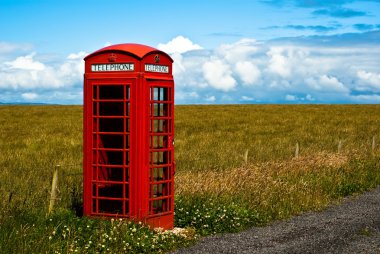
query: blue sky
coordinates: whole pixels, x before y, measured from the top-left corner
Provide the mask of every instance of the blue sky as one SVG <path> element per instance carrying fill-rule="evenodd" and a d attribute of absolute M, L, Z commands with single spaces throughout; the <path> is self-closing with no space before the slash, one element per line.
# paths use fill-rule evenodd
<path fill-rule="evenodd" d="M 169 53 L 175 61 L 174 74 L 176 85 L 176 104 L 278 103 L 380 103 L 380 0 L 337 0 L 333 1 L 313 0 L 236 0 L 232 1 L 214 0 L 160 0 L 133 1 L 129 0 L 19 0 L 0 0 L 0 102 L 33 102 L 67 104 L 81 104 L 83 93 L 83 57 L 106 45 L 131 42 L 145 44 L 161 49 Z"/>

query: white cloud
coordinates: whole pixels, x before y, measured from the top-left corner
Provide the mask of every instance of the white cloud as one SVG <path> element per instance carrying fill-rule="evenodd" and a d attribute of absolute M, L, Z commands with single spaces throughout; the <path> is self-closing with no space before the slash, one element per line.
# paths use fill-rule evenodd
<path fill-rule="evenodd" d="M 54 92 L 50 95 L 49 96 L 49 100 L 52 101 L 60 99 L 64 99 L 66 101 L 81 101 L 83 97 L 83 92 L 81 91 L 76 91 L 73 89 L 74 90 L 66 91 L 58 91 Z"/>
<path fill-rule="evenodd" d="M 24 56 L 17 57 L 14 61 L 5 62 L 5 65 L 9 67 L 11 69 L 19 69 L 23 70 L 40 71 L 45 69 L 45 65 L 42 63 L 34 60 L 33 57 L 34 57 L 36 53 L 31 53 L 31 54 Z"/>
<path fill-rule="evenodd" d="M 205 100 L 205 101 L 210 102 L 215 102 L 216 101 L 216 97 L 214 96 L 207 96 Z"/>
<path fill-rule="evenodd" d="M 297 99 L 298 98 L 294 95 L 287 94 L 285 97 L 285 100 L 290 101 L 296 101 Z"/>
<path fill-rule="evenodd" d="M 235 43 L 231 44 L 224 44 L 220 46 L 217 50 L 217 53 L 226 59 L 226 61 L 230 62 L 231 63 L 235 63 L 239 61 L 243 61 L 247 59 L 251 59 L 252 55 L 259 51 L 259 47 L 255 44 L 257 44 L 256 40 L 252 39 L 244 38 Z"/>
<path fill-rule="evenodd" d="M 63 62 L 53 65 L 48 65 L 42 62 L 35 60 L 37 53 L 31 53 L 24 56 L 17 57 L 16 59 L 0 64 L 0 89 L 11 89 L 15 91 L 19 91 L 34 89 L 38 89 L 42 90 L 51 89 L 53 90 L 67 87 L 71 87 L 77 84 L 81 84 L 83 79 L 84 63 L 82 57 L 87 54 L 83 51 L 78 53 L 68 55 L 67 59 L 62 61 Z"/>
<path fill-rule="evenodd" d="M 378 103 L 380 87 L 380 68 L 378 60 L 380 56 L 380 42 L 369 45 L 358 44 L 354 45 L 346 44 L 342 47 L 321 42 L 321 38 L 308 37 L 303 39 L 297 38 L 290 40 L 257 42 L 253 39 L 243 39 L 234 43 L 224 44 L 214 49 L 204 49 L 187 38 L 178 35 L 166 44 L 160 44 L 159 48 L 169 53 L 174 60 L 173 74 L 175 79 L 176 89 L 176 103 L 222 103 L 257 102 L 270 103 L 293 102 L 328 103 L 340 102 L 353 103 Z M 83 51 L 73 53 L 62 59 L 47 60 L 46 56 L 26 50 L 19 45 L 4 44 L 0 43 L 0 101 L 23 101 L 28 93 L 34 93 L 38 96 L 33 100 L 44 102 L 81 102 L 81 96 L 84 66 L 83 57 L 87 54 Z"/>
<path fill-rule="evenodd" d="M 254 101 L 254 98 L 253 97 L 245 96 L 241 96 L 240 102 L 241 101 Z"/>
<path fill-rule="evenodd" d="M 200 95 L 196 92 L 186 92 L 179 90 L 181 91 L 176 91 L 175 96 L 175 100 L 176 102 L 180 102 L 181 104 L 185 102 L 189 103 L 194 102 L 194 101 L 199 99 L 200 97 Z"/>
<path fill-rule="evenodd" d="M 194 98 L 199 98 L 199 94 L 195 92 L 190 92 L 189 95 L 189 97 Z"/>
<path fill-rule="evenodd" d="M 5 54 L 17 51 L 30 51 L 32 48 L 33 47 L 29 44 L 17 44 L 5 42 L 0 42 L 0 54 Z"/>
<path fill-rule="evenodd" d="M 306 79 L 305 82 L 308 86 L 314 90 L 318 91 L 327 92 L 333 91 L 347 93 L 349 92 L 349 89 L 335 77 L 329 76 L 324 74 L 316 78 L 311 77 Z"/>
<path fill-rule="evenodd" d="M 218 59 L 213 59 L 203 64 L 203 71 L 204 77 L 209 84 L 216 89 L 221 90 L 226 92 L 231 90 L 235 88 L 236 84 L 236 80 L 232 77 L 232 72 L 229 65 Z"/>
<path fill-rule="evenodd" d="M 363 70 L 359 70 L 357 73 L 357 77 L 358 77 L 361 84 L 360 90 L 369 90 L 373 89 L 380 90 L 380 75 L 379 73 L 375 73 L 369 72 Z"/>
<path fill-rule="evenodd" d="M 380 95 L 358 95 L 356 96 L 352 96 L 353 101 L 359 103 L 380 103 Z"/>
<path fill-rule="evenodd" d="M 282 79 L 276 79 L 276 77 L 273 77 L 269 76 L 271 79 L 268 83 L 267 87 L 271 89 L 272 90 L 287 90 L 292 88 L 292 86 L 289 82 L 288 80 Z"/>
<path fill-rule="evenodd" d="M 201 45 L 195 44 L 191 41 L 191 40 L 180 35 L 176 37 L 167 43 L 165 44 L 158 44 L 157 48 L 169 54 L 178 53 L 184 53 L 188 51 L 202 49 Z"/>
<path fill-rule="evenodd" d="M 83 51 L 81 51 L 77 53 L 72 53 L 68 55 L 67 59 L 72 60 L 81 60 L 86 56 L 89 54 Z"/>
<path fill-rule="evenodd" d="M 298 96 L 290 94 L 286 94 L 285 99 L 286 101 L 293 102 L 304 102 L 306 101 L 311 102 L 315 100 L 310 94 L 306 94 L 306 96 L 302 97 L 304 96 Z"/>
<path fill-rule="evenodd" d="M 247 61 L 242 61 L 244 62 L 240 62 L 236 63 L 235 69 L 237 73 L 240 77 L 243 82 L 243 84 L 252 85 L 256 83 L 260 79 L 261 73 L 257 66 L 251 62 Z"/>
<path fill-rule="evenodd" d="M 182 87 L 190 86 L 194 88 L 198 88 L 207 87 L 208 85 L 202 77 L 203 76 L 201 67 L 205 60 L 204 55 L 197 55 L 199 51 L 203 52 L 202 47 L 194 43 L 189 39 L 182 36 L 178 36 L 165 44 L 159 44 L 157 48 L 164 51 L 170 55 L 174 61 L 173 66 L 173 74 L 176 80 L 178 85 Z M 185 97 L 183 101 L 188 101 Z M 181 95 L 176 97 L 181 98 Z"/>
<path fill-rule="evenodd" d="M 309 94 L 307 94 L 305 98 L 307 101 L 314 101 L 315 99 Z"/>
<path fill-rule="evenodd" d="M 229 44 L 224 44 L 214 50 L 201 50 L 188 52 L 184 54 L 172 54 L 173 58 L 178 56 L 175 62 L 174 76 L 176 81 L 177 91 L 184 89 L 188 92 L 193 91 L 200 95 L 212 93 L 218 97 L 217 103 L 222 102 L 224 97 L 229 95 L 228 101 L 244 101 L 241 96 L 254 97 L 255 101 L 275 103 L 288 99 L 303 102 L 324 103 L 357 101 L 348 95 L 359 88 L 369 92 L 375 92 L 379 90 L 375 86 L 380 68 L 376 63 L 380 55 L 380 45 L 369 49 L 361 46 L 347 47 L 333 47 L 326 45 L 299 44 L 285 43 L 278 44 L 269 42 L 260 42 L 248 39 Z M 359 70 L 367 71 L 358 73 Z M 190 101 L 188 96 L 185 101 Z M 193 103 L 197 102 L 194 97 Z"/>
<path fill-rule="evenodd" d="M 36 93 L 28 92 L 30 93 L 23 93 L 21 94 L 22 98 L 24 98 L 26 100 L 34 100 L 38 98 L 38 94 Z"/>
<path fill-rule="evenodd" d="M 183 60 L 183 56 L 179 53 L 172 53 L 171 56 L 174 62 L 173 65 L 173 75 L 175 76 L 180 75 L 186 71 L 186 69 L 182 62 Z"/>
<path fill-rule="evenodd" d="M 291 65 L 288 60 L 286 56 L 283 55 L 284 48 L 280 47 L 273 47 L 267 52 L 267 56 L 270 58 L 269 61 L 268 68 L 270 72 L 277 74 L 284 78 L 286 78 L 290 77 L 291 72 L 291 68 L 290 70 Z"/>

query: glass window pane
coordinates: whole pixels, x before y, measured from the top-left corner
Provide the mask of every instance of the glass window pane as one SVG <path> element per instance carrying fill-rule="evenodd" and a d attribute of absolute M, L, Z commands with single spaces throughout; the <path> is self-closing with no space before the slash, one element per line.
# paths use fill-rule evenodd
<path fill-rule="evenodd" d="M 102 184 L 99 186 L 103 186 L 98 188 L 98 196 L 101 197 L 119 198 L 123 198 L 123 185 L 119 184 L 108 184 L 106 185 Z"/>
<path fill-rule="evenodd" d="M 124 148 L 124 139 L 123 135 L 99 135 L 99 148 L 111 148 L 120 149 Z"/>
<path fill-rule="evenodd" d="M 123 165 L 123 152 L 108 151 L 100 150 L 99 149 L 98 156 L 98 161 L 97 163 L 101 165 Z"/>
<path fill-rule="evenodd" d="M 118 200 L 98 200 L 99 208 L 99 213 L 105 213 L 118 214 L 122 214 L 122 212 L 123 202 Z"/>
<path fill-rule="evenodd" d="M 124 122 L 125 121 L 121 118 L 110 118 L 104 119 L 106 118 L 100 118 L 99 121 L 99 131 L 102 132 L 123 132 Z"/>
<path fill-rule="evenodd" d="M 99 86 L 99 99 L 123 99 L 124 97 L 124 86 L 122 85 L 101 85 L 103 86 Z"/>
<path fill-rule="evenodd" d="M 99 105 L 99 115 L 102 116 L 124 116 L 124 106 L 123 102 L 100 102 Z"/>

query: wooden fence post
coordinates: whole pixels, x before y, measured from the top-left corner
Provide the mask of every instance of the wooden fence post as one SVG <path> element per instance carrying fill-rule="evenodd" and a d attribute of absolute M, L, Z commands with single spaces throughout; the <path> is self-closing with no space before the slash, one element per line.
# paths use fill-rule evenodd
<path fill-rule="evenodd" d="M 248 154 L 249 150 L 247 149 L 245 152 L 243 157 L 245 165 L 248 163 Z"/>
<path fill-rule="evenodd" d="M 295 158 L 297 158 L 299 157 L 299 144 L 297 141 L 295 149 L 295 156 L 294 154 Z"/>
<path fill-rule="evenodd" d="M 56 196 L 58 181 L 58 170 L 59 166 L 58 164 L 55 168 L 53 175 L 51 191 L 49 206 L 48 210 L 48 214 L 51 214 L 52 210 L 53 211 L 56 199 L 57 199 L 57 194 Z"/>
<path fill-rule="evenodd" d="M 342 142 L 343 141 L 339 140 L 338 147 L 338 153 L 341 153 L 342 147 Z"/>

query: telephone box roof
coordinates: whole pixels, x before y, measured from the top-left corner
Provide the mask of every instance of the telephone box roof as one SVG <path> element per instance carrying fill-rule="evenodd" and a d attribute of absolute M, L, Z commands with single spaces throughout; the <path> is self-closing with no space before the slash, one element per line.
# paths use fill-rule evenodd
<path fill-rule="evenodd" d="M 85 57 L 84 60 L 86 60 L 91 57 L 100 53 L 106 52 L 117 51 L 125 52 L 131 54 L 140 59 L 144 58 L 147 54 L 152 53 L 159 53 L 164 54 L 169 57 L 169 59 L 173 62 L 172 58 L 166 53 L 162 51 L 152 47 L 140 44 L 128 43 L 124 44 L 118 44 L 105 47 L 94 52 Z"/>

